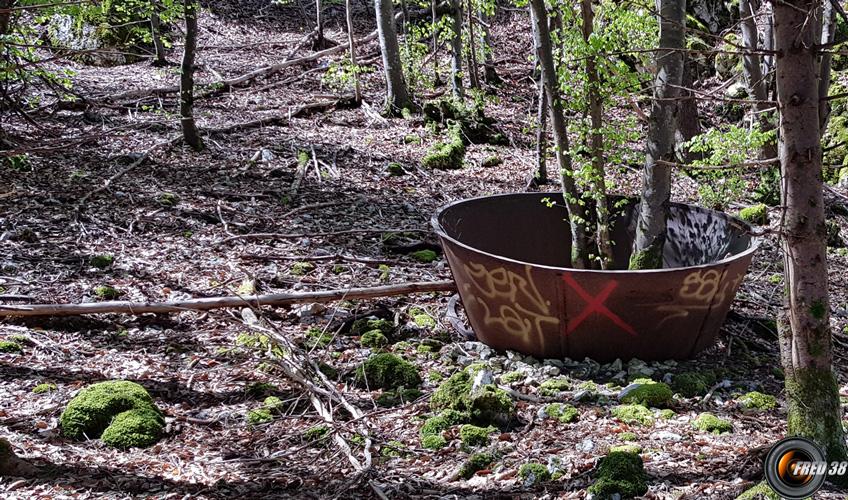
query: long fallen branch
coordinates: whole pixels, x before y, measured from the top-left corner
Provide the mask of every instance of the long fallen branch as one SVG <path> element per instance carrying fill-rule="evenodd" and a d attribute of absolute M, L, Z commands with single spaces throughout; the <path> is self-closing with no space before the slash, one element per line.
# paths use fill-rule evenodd
<path fill-rule="evenodd" d="M 418 293 L 443 292 L 455 292 L 456 287 L 453 281 L 438 281 L 434 282 L 413 282 L 403 284 L 309 292 L 299 292 L 259 295 L 199 298 L 168 302 L 145 302 L 115 301 L 73 304 L 0 305 L 0 317 L 65 316 L 108 313 L 116 313 L 137 315 L 147 313 L 171 313 L 192 310 L 206 310 L 252 306 L 256 307 L 265 305 L 276 306 L 315 302 L 331 302 L 341 300 L 367 299 Z"/>

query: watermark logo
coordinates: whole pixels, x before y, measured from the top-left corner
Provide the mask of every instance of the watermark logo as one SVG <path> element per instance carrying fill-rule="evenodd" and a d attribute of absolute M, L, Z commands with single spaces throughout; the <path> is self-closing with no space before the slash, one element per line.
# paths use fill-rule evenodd
<path fill-rule="evenodd" d="M 778 495 L 789 500 L 808 498 L 820 488 L 828 476 L 840 476 L 848 473 L 848 462 L 844 461 L 827 462 L 824 454 L 820 448 L 813 442 L 803 438 L 793 437 L 783 439 L 774 445 L 766 456 L 764 467 L 764 472 L 767 483 Z"/>

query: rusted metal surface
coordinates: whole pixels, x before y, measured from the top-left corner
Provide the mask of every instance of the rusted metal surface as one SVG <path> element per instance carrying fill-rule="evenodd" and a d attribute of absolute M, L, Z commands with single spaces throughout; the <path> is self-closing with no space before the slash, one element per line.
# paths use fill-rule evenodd
<path fill-rule="evenodd" d="M 520 193 L 463 200 L 439 209 L 432 219 L 459 290 L 469 320 L 479 340 L 499 350 L 509 349 L 544 358 L 592 358 L 599 361 L 636 358 L 649 360 L 689 358 L 713 343 L 759 243 L 748 234 L 748 224 L 718 212 L 684 204 L 672 204 L 663 269 L 639 271 L 615 270 L 580 270 L 567 268 L 570 242 L 567 218 L 560 193 Z M 626 269 L 635 232 L 634 201 L 622 202 L 612 223 L 616 269 Z M 543 197 L 558 202 L 552 209 L 542 203 Z"/>

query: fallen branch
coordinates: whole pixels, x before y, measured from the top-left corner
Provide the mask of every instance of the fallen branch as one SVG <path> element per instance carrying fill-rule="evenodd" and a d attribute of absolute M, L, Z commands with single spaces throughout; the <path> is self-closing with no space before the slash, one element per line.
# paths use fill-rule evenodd
<path fill-rule="evenodd" d="M 414 229 L 350 229 L 330 232 L 308 233 L 249 233 L 226 238 L 217 243 L 218 245 L 226 243 L 231 241 L 243 239 L 253 240 L 268 239 L 294 239 L 308 237 L 321 237 L 354 234 L 383 233 L 397 233 L 426 232 L 426 230 Z"/>
<path fill-rule="evenodd" d="M 316 302 L 331 302 L 341 300 L 367 299 L 418 293 L 447 292 L 456 291 L 454 281 L 437 281 L 435 282 L 415 282 L 396 285 L 390 285 L 322 291 L 224 297 L 199 298 L 168 302 L 145 302 L 115 301 L 73 304 L 0 305 L 0 317 L 65 316 L 73 316 L 89 314 L 116 313 L 138 315 L 146 313 L 171 313 L 192 310 L 202 311 L 225 308 L 236 308 L 248 306 L 258 307 L 263 305 L 280 306 Z"/>

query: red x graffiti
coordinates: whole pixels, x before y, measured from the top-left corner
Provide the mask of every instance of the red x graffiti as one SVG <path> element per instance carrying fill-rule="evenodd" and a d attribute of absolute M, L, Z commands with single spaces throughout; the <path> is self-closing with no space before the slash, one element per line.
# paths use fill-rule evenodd
<path fill-rule="evenodd" d="M 587 305 L 579 315 L 569 320 L 567 327 L 567 333 L 571 333 L 584 321 L 593 313 L 597 313 L 607 317 L 615 324 L 631 336 L 637 336 L 636 331 L 618 316 L 607 308 L 604 303 L 612 292 L 618 285 L 617 281 L 610 281 L 600 293 L 594 297 L 590 296 L 583 288 L 580 284 L 576 282 L 570 274 L 563 274 L 563 280 L 585 301 Z"/>

